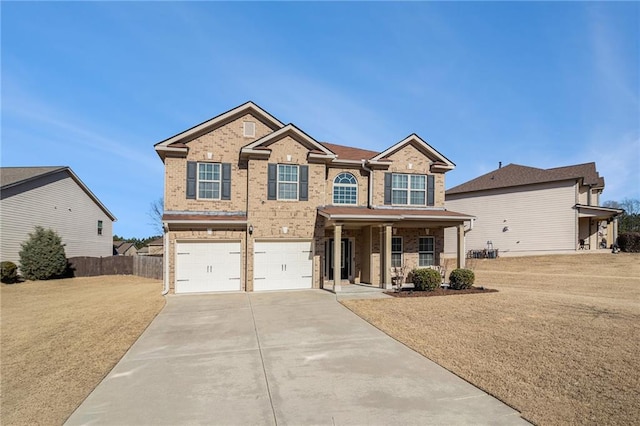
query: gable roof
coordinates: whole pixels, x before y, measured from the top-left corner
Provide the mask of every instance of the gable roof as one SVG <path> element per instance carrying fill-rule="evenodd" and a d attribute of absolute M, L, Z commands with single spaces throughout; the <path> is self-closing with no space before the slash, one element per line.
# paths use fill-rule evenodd
<path fill-rule="evenodd" d="M 455 164 L 431 146 L 416 134 L 414 133 L 384 151 L 373 157 L 370 161 L 374 163 L 379 161 L 383 161 L 389 156 L 401 149 L 408 144 L 412 144 L 429 156 L 437 167 L 444 170 L 451 170 L 455 168 Z"/>
<path fill-rule="evenodd" d="M 160 142 L 153 146 L 162 160 L 169 154 L 184 156 L 189 151 L 186 143 L 250 112 L 274 131 L 245 146 L 241 150 L 241 155 L 269 156 L 270 152 L 268 145 L 288 135 L 292 136 L 310 148 L 309 157 L 335 163 L 349 164 L 360 163 L 364 160 L 371 166 L 377 166 L 388 167 L 391 162 L 387 157 L 410 143 L 432 160 L 431 171 L 446 172 L 455 169 L 455 164 L 414 133 L 382 152 L 374 151 L 326 142 L 320 143 L 291 123 L 285 125 L 277 119 L 254 103 L 250 101 L 241 105 Z"/>
<path fill-rule="evenodd" d="M 115 241 L 114 243 L 114 247 L 117 253 L 120 254 L 124 254 L 130 249 L 133 247 L 135 250 L 135 246 L 134 243 L 128 242 L 119 241 L 118 243 L 122 243 L 117 245 Z"/>
<path fill-rule="evenodd" d="M 241 149 L 241 154 L 249 154 L 262 153 L 266 151 L 259 152 L 258 150 L 266 148 L 271 144 L 287 136 L 290 136 L 307 146 L 311 152 L 316 151 L 316 156 L 330 158 L 334 158 L 335 156 L 332 152 L 303 131 L 298 128 L 291 123 L 247 145 Z"/>
<path fill-rule="evenodd" d="M 592 186 L 598 188 L 604 188 L 604 179 L 597 173 L 595 162 L 562 167 L 543 169 L 513 164 L 494 170 L 486 174 L 454 187 L 446 191 L 446 195 L 511 187 L 558 181 L 567 180 L 575 180 L 582 179 L 584 185 Z"/>
<path fill-rule="evenodd" d="M 245 114 L 250 113 L 260 120 L 271 129 L 275 130 L 284 126 L 279 120 L 257 105 L 253 101 L 249 101 L 241 105 L 201 123 L 191 128 L 155 144 L 154 147 L 159 156 L 162 158 L 168 153 L 175 152 L 186 152 L 186 143 L 223 125 Z"/>
<path fill-rule="evenodd" d="M 93 193 L 68 166 L 50 166 L 46 167 L 0 167 L 0 178 L 1 186 L 0 188 L 3 192 L 10 188 L 14 188 L 18 192 L 22 192 L 19 186 L 29 182 L 35 181 L 57 173 L 67 173 L 76 183 L 112 221 L 117 221 L 116 217 L 111 213 Z"/>

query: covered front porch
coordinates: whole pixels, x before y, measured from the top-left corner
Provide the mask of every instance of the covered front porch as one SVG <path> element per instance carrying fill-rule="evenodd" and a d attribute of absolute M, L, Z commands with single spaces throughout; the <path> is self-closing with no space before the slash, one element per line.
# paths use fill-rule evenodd
<path fill-rule="evenodd" d="M 605 249 L 616 243 L 618 232 L 618 216 L 624 212 L 620 209 L 595 206 L 579 205 L 574 206 L 578 214 L 577 245 L 577 250 L 588 250 Z"/>
<path fill-rule="evenodd" d="M 366 284 L 385 289 L 392 288 L 392 268 L 401 268 L 407 273 L 413 269 L 435 265 L 441 265 L 444 246 L 444 229 L 453 227 L 457 229 L 457 246 L 456 267 L 464 267 L 465 263 L 464 234 L 470 227 L 472 216 L 445 210 L 407 209 L 376 209 L 360 207 L 325 207 L 318 209 L 318 220 L 323 222 L 324 232 L 322 260 L 322 281 L 324 288 L 338 293 L 345 284 Z"/>

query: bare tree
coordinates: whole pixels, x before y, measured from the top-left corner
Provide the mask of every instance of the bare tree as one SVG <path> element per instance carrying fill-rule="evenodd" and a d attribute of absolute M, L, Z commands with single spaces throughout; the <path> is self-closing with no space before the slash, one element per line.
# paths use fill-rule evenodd
<path fill-rule="evenodd" d="M 164 234 L 163 227 L 162 218 L 164 210 L 164 201 L 162 196 L 152 202 L 150 205 L 150 209 L 148 215 L 152 221 L 149 224 L 153 226 L 156 233 L 160 235 Z"/>
<path fill-rule="evenodd" d="M 640 200 L 638 199 L 624 198 L 620 203 L 620 208 L 623 208 L 628 215 L 635 215 L 640 214 Z"/>
<path fill-rule="evenodd" d="M 605 201 L 602 206 L 615 208 L 625 210 L 619 217 L 619 233 L 632 232 L 640 232 L 640 200 L 638 199 L 625 198 L 621 201 Z"/>

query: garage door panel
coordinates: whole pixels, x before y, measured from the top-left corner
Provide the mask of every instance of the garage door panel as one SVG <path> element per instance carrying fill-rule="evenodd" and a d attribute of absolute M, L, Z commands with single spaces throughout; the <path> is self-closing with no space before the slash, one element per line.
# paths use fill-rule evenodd
<path fill-rule="evenodd" d="M 176 276 L 176 293 L 235 291 L 241 290 L 241 267 L 240 242 L 215 242 L 197 243 L 177 243 Z"/>
<path fill-rule="evenodd" d="M 310 241 L 301 242 L 296 241 L 294 242 L 256 242 L 254 253 L 254 291 L 267 290 L 306 289 L 312 287 L 313 258 Z"/>

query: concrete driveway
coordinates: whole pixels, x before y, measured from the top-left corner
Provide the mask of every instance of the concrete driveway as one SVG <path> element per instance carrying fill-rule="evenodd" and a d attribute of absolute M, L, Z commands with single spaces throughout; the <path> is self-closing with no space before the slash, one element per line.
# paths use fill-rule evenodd
<path fill-rule="evenodd" d="M 210 295 L 169 296 L 167 305 L 112 371 L 67 421 L 68 425 L 93 424 L 131 425 L 182 424 L 267 425 L 426 424 L 527 424 L 516 411 L 384 334 L 336 302 L 335 295 L 321 290 L 307 291 Z"/>

